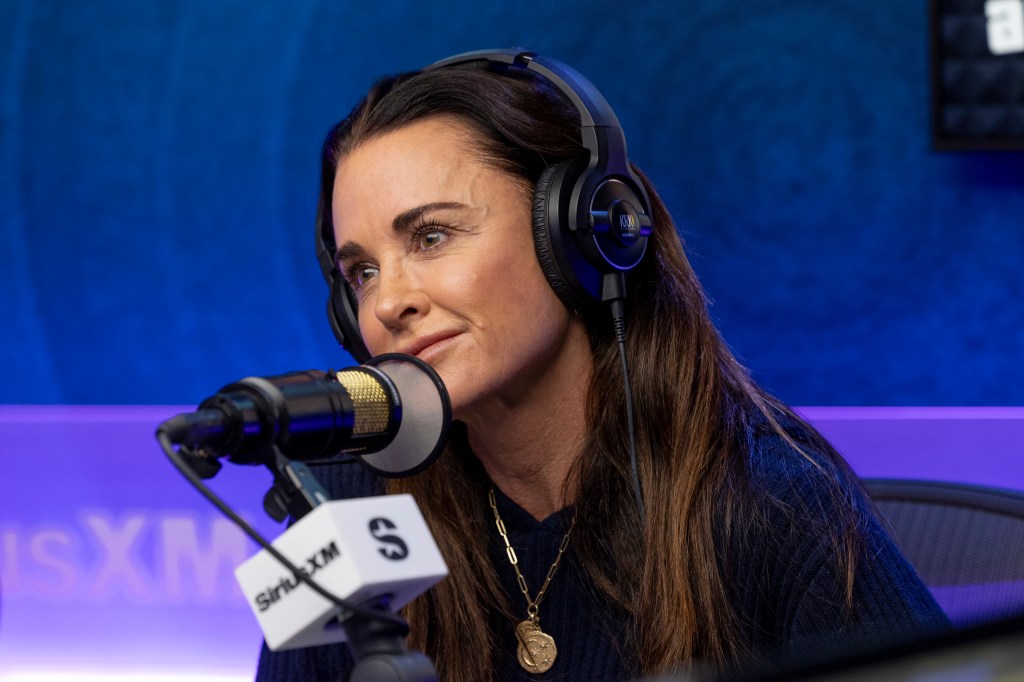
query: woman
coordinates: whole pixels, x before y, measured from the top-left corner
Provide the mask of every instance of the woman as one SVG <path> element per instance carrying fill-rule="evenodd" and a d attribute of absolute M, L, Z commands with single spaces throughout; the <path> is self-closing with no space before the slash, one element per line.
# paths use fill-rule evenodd
<path fill-rule="evenodd" d="M 428 653 L 443 680 L 536 679 L 626 679 L 692 665 L 720 668 L 868 635 L 900 636 L 945 625 L 945 617 L 873 516 L 855 478 L 833 448 L 795 414 L 752 382 L 710 323 L 705 298 L 662 201 L 635 167 L 628 183 L 638 183 L 624 226 L 653 226 L 616 237 L 624 251 L 647 241 L 627 279 L 609 277 L 616 312 L 625 292 L 625 376 L 616 343 L 622 329 L 605 304 L 578 298 L 549 252 L 565 245 L 543 241 L 545 192 L 571 160 L 594 158 L 593 130 L 580 123 L 590 115 L 586 82 L 567 84 L 526 56 L 505 63 L 501 58 L 468 60 L 382 80 L 329 135 L 324 146 L 318 229 L 333 259 L 326 269 L 340 279 L 335 294 L 351 298 L 349 348 L 415 354 L 434 366 L 449 390 L 456 424 L 446 453 L 423 474 L 386 482 L 387 492 L 413 492 L 447 561 L 451 576 L 406 608 L 411 647 Z M 350 663 L 342 646 L 276 654 L 263 652 L 260 678 L 337 679 Z M 337 466 L 323 472 L 325 484 L 341 497 L 373 494 L 383 486 L 363 472 Z M 631 394 L 636 430 L 629 427 L 627 393 Z"/>

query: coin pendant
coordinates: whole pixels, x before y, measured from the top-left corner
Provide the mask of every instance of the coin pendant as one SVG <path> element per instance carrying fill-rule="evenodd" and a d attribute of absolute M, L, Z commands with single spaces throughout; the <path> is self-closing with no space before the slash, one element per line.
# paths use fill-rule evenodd
<path fill-rule="evenodd" d="M 553 638 L 545 633 L 534 623 L 529 620 L 525 620 L 516 627 L 516 632 L 519 643 L 517 649 L 517 657 L 522 667 L 528 672 L 536 674 L 543 673 L 551 668 L 557 656 L 557 650 Z"/>

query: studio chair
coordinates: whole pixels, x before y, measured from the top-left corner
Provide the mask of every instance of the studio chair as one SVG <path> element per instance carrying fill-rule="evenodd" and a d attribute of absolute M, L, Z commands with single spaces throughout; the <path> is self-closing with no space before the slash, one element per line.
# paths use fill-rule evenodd
<path fill-rule="evenodd" d="M 942 608 L 957 627 L 966 627 L 995 619 L 1024 613 L 1024 492 L 955 483 L 888 479 L 863 479 L 863 485 L 889 526 L 898 545 L 920 574 Z"/>

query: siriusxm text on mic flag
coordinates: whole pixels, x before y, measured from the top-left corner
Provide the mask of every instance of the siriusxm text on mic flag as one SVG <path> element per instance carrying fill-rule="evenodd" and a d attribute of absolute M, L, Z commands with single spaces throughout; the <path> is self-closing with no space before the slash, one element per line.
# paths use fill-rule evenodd
<path fill-rule="evenodd" d="M 292 526 L 272 544 L 275 548 L 303 570 L 322 587 L 342 599 L 355 603 L 382 596 L 390 599 L 390 610 L 397 610 L 444 578 L 449 572 L 412 496 L 404 494 L 328 502 L 318 506 Z M 235 570 L 236 578 L 261 627 L 268 647 L 273 651 L 344 641 L 346 637 L 337 620 L 341 608 L 311 590 L 264 549 Z"/>

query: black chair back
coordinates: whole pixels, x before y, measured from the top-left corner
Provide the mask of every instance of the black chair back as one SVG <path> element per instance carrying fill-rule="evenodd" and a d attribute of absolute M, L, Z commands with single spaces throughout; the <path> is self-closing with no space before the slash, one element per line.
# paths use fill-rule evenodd
<path fill-rule="evenodd" d="M 920 574 L 936 599 L 955 625 L 964 627 L 995 619 L 1024 613 L 1024 492 L 947 482 L 883 479 L 863 479 L 865 488 L 888 524 L 898 545 Z"/>

